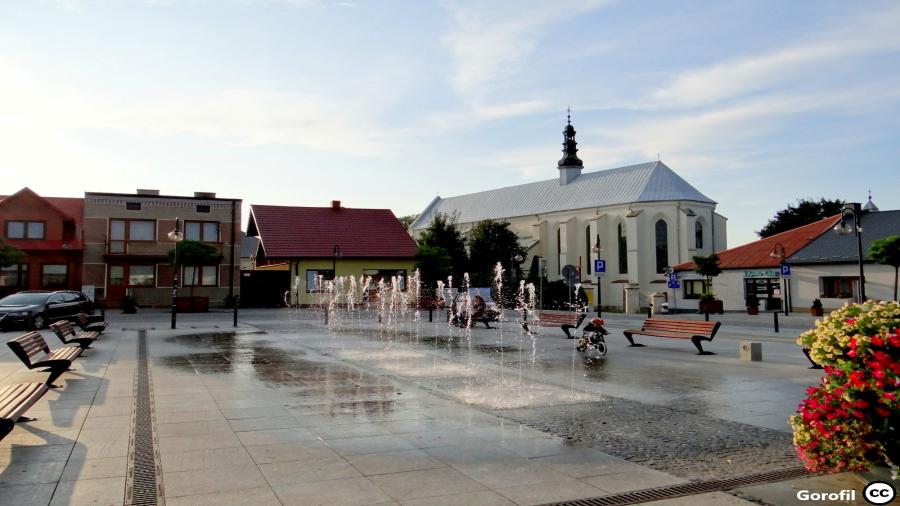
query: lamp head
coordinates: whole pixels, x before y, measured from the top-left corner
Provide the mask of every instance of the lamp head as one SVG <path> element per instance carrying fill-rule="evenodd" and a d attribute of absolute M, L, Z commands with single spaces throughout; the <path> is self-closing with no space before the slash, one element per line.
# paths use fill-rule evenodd
<path fill-rule="evenodd" d="M 853 226 L 849 224 L 846 220 L 842 219 L 838 224 L 833 227 L 833 230 L 840 235 L 849 235 L 853 233 Z"/>
<path fill-rule="evenodd" d="M 521 254 L 517 254 L 516 256 L 515 254 L 514 260 L 521 263 L 524 259 L 524 258 Z"/>
<path fill-rule="evenodd" d="M 183 238 L 183 233 L 182 233 L 176 229 L 171 231 L 167 234 L 167 237 L 172 241 L 176 242 L 180 242 Z"/>

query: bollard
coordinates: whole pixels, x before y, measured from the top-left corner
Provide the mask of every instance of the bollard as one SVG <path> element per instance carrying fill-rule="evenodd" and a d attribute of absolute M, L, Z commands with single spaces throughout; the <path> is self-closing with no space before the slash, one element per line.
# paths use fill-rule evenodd
<path fill-rule="evenodd" d="M 762 343 L 758 342 L 742 341 L 740 347 L 740 359 L 744 361 L 762 361 Z"/>
<path fill-rule="evenodd" d="M 709 322 L 709 313 L 707 310 L 705 313 L 705 321 Z"/>
<path fill-rule="evenodd" d="M 779 330 L 778 311 L 774 311 L 773 313 L 774 317 L 774 331 L 779 334 Z"/>
<path fill-rule="evenodd" d="M 429 322 L 433 322 L 433 307 L 430 306 L 429 309 Z"/>
<path fill-rule="evenodd" d="M 325 318 L 325 324 L 328 325 L 329 321 L 329 311 L 326 307 L 324 314 Z"/>
<path fill-rule="evenodd" d="M 652 307 L 647 307 L 647 318 L 652 318 Z"/>

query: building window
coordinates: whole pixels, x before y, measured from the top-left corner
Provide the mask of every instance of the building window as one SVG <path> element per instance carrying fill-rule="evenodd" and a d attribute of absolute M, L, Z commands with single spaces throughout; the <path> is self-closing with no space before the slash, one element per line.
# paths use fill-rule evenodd
<path fill-rule="evenodd" d="M 406 277 L 407 275 L 406 270 L 386 269 L 368 269 L 361 272 L 365 276 L 371 278 L 371 282 L 370 286 L 374 289 L 382 279 L 387 287 L 393 286 L 394 281 L 395 279 L 398 285 L 397 288 L 401 290 L 406 290 Z"/>
<path fill-rule="evenodd" d="M 217 222 L 208 222 L 186 221 L 184 231 L 185 239 L 189 240 L 207 242 L 220 242 L 220 224 Z"/>
<path fill-rule="evenodd" d="M 627 247 L 627 238 L 624 224 L 620 223 L 617 227 L 618 258 L 619 270 L 618 268 L 620 274 L 628 274 Z"/>
<path fill-rule="evenodd" d="M 142 207 L 140 202 L 130 202 L 126 203 L 126 209 L 129 210 L 133 210 L 140 211 Z"/>
<path fill-rule="evenodd" d="M 154 266 L 143 266 L 134 265 L 129 266 L 128 281 L 128 286 L 132 286 L 151 287 L 155 286 L 155 270 Z"/>
<path fill-rule="evenodd" d="M 658 220 L 655 225 L 656 253 L 656 273 L 664 273 L 668 264 L 668 248 L 667 225 L 664 220 Z"/>
<path fill-rule="evenodd" d="M 124 276 L 124 266 L 113 265 L 109 267 L 109 284 L 112 286 L 123 286 L 125 281 Z"/>
<path fill-rule="evenodd" d="M 703 249 L 703 226 L 698 220 L 695 224 L 695 249 Z"/>
<path fill-rule="evenodd" d="M 334 280 L 335 274 L 333 270 L 306 270 L 306 293 L 315 293 L 322 290 L 322 284 L 326 281 Z"/>
<path fill-rule="evenodd" d="M 134 241 L 151 242 L 156 240 L 156 222 L 152 220 L 133 220 L 111 219 L 109 227 L 109 253 L 125 253 L 127 250 L 127 243 Z"/>
<path fill-rule="evenodd" d="M 562 275 L 561 274 L 561 270 L 565 262 L 563 258 L 562 251 L 562 241 L 561 226 L 557 230 L 557 246 L 558 274 Z"/>
<path fill-rule="evenodd" d="M 826 298 L 854 298 L 856 291 L 856 285 L 858 281 L 858 277 L 820 277 L 821 291 L 821 297 Z"/>
<path fill-rule="evenodd" d="M 183 266 L 183 272 L 184 286 L 218 286 L 218 265 L 207 265 L 203 266 Z"/>
<path fill-rule="evenodd" d="M 16 264 L 0 268 L 0 286 L 7 287 L 27 287 L 28 283 L 28 264 Z"/>
<path fill-rule="evenodd" d="M 683 280 L 684 299 L 697 299 L 701 296 L 704 291 L 704 280 Z"/>
<path fill-rule="evenodd" d="M 210 213 L 211 209 L 209 205 L 199 205 L 199 203 L 196 207 L 196 211 L 199 213 Z"/>
<path fill-rule="evenodd" d="M 42 268 L 41 287 L 45 289 L 66 288 L 67 286 L 67 265 L 63 264 L 44 264 Z"/>
<path fill-rule="evenodd" d="M 6 221 L 6 237 L 9 239 L 45 239 L 45 226 L 44 222 L 38 221 Z"/>

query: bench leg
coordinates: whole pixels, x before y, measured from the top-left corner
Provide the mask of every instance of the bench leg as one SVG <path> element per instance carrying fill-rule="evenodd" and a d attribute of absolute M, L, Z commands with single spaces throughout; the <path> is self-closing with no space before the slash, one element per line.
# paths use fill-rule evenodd
<path fill-rule="evenodd" d="M 692 336 L 691 340 L 692 342 L 698 350 L 698 355 L 715 355 L 715 353 L 708 351 L 704 351 L 701 344 L 701 341 L 706 340 L 701 336 Z"/>
<path fill-rule="evenodd" d="M 810 355 L 810 350 L 807 348 L 802 348 L 803 353 L 811 364 L 812 365 L 808 368 L 811 369 L 822 369 L 822 366 L 813 361 Z"/>
<path fill-rule="evenodd" d="M 482 320 L 482 321 L 487 329 L 492 329 L 489 324 L 489 320 L 490 319 L 486 318 Z"/>
<path fill-rule="evenodd" d="M 72 371 L 74 369 L 69 369 L 70 362 L 66 363 L 50 369 L 50 375 L 46 381 L 46 385 L 50 388 L 59 388 L 59 385 L 54 385 L 53 382 L 60 377 L 63 373 L 68 371 Z"/>
<path fill-rule="evenodd" d="M 11 432 L 14 426 L 14 421 L 7 419 L 0 419 L 0 441 L 7 435 Z"/>
<path fill-rule="evenodd" d="M 567 339 L 574 339 L 574 336 L 571 335 L 570 330 L 575 328 L 577 327 L 569 324 L 565 324 L 561 326 L 561 328 L 567 337 Z"/>
<path fill-rule="evenodd" d="M 20 416 L 16 421 L 16 423 L 32 422 L 36 420 L 36 418 L 33 418 L 24 416 Z"/>
<path fill-rule="evenodd" d="M 519 323 L 523 329 L 526 333 L 531 334 L 533 333 L 531 332 L 527 321 L 523 321 Z"/>
<path fill-rule="evenodd" d="M 631 333 L 627 332 L 624 333 L 624 334 L 626 338 L 629 342 L 629 346 L 632 347 L 645 347 L 645 345 L 644 344 L 636 343 L 634 341 Z"/>

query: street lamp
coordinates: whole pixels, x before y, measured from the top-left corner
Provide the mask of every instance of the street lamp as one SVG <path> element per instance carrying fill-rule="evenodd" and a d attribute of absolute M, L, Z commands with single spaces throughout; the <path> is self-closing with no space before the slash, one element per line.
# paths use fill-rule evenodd
<path fill-rule="evenodd" d="M 846 203 L 841 210 L 841 219 L 839 223 L 834 226 L 833 230 L 840 235 L 846 235 L 855 234 L 857 238 L 859 273 L 859 302 L 862 303 L 867 300 L 865 292 L 864 261 L 861 236 L 863 231 L 861 225 L 862 207 L 860 203 Z M 852 222 L 849 221 L 852 217 Z"/>
<path fill-rule="evenodd" d="M 511 283 L 515 282 L 517 275 L 517 266 L 521 264 L 524 260 L 524 257 L 520 254 L 517 253 L 514 257 L 511 258 Z"/>
<path fill-rule="evenodd" d="M 339 245 L 335 245 L 333 249 L 333 269 L 332 267 L 333 280 L 337 280 L 336 271 L 336 262 L 338 258 L 342 256 L 341 249 Z"/>
<path fill-rule="evenodd" d="M 179 280 L 177 258 L 177 249 L 179 242 L 183 240 L 184 234 L 179 231 L 179 218 L 176 217 L 174 229 L 167 234 L 168 238 L 175 243 L 175 247 L 173 255 L 173 281 L 172 294 L 171 317 L 171 329 L 176 329 L 176 307 L 177 291 Z"/>
<path fill-rule="evenodd" d="M 786 254 L 783 244 L 779 242 L 775 244 L 773 250 L 770 254 L 770 257 L 779 259 L 779 276 L 783 281 L 782 285 L 784 293 L 782 299 L 784 306 L 784 312 L 786 316 L 789 315 L 789 294 L 788 281 L 783 278 L 784 269 L 784 265 Z"/>
<path fill-rule="evenodd" d="M 597 303 L 596 310 L 598 317 L 602 317 L 601 310 L 601 288 L 600 284 L 602 277 L 600 272 L 596 272 L 597 278 L 596 288 L 597 296 Z M 601 246 L 599 234 L 596 237 L 596 242 L 591 251 L 597 254 L 597 258 L 599 261 L 600 253 L 604 251 Z"/>

